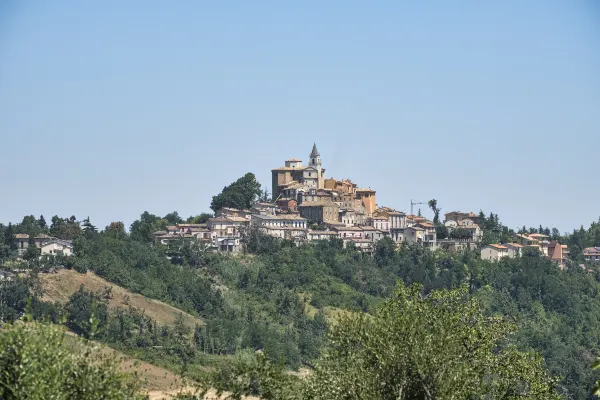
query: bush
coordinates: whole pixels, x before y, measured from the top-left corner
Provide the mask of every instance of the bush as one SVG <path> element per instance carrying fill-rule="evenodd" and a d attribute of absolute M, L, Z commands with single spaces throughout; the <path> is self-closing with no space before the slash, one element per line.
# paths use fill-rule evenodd
<path fill-rule="evenodd" d="M 20 321 L 12 325 L 5 325 L 0 332 L 0 398 L 7 400 L 26 399 L 30 400 L 63 399 L 93 400 L 97 399 L 114 400 L 144 398 L 136 394 L 139 388 L 138 381 L 135 377 L 125 375 L 119 372 L 114 358 L 103 354 L 87 342 L 82 341 L 77 349 L 67 346 L 65 332 L 56 326 L 37 323 L 24 323 Z"/>

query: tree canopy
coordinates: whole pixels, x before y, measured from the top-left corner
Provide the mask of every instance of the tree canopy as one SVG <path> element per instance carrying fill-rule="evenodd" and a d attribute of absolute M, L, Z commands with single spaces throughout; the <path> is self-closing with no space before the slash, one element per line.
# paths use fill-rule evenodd
<path fill-rule="evenodd" d="M 248 363 L 242 369 L 238 363 L 234 374 L 217 373 L 216 386 L 228 387 L 222 382 L 228 379 L 232 381 L 229 387 L 235 387 L 237 398 L 252 393 L 251 379 L 245 389 L 239 386 L 245 377 L 254 376 L 260 387 L 259 394 L 266 399 L 371 399 L 375 400 L 442 399 L 531 399 L 548 400 L 561 398 L 555 389 L 557 381 L 544 368 L 542 358 L 535 353 L 518 351 L 516 347 L 506 344 L 506 339 L 514 330 L 514 326 L 501 318 L 485 316 L 477 300 L 468 296 L 467 288 L 436 290 L 423 297 L 422 286 L 415 284 L 408 288 L 399 282 L 395 293 L 374 315 L 352 314 L 341 319 L 328 336 L 327 344 L 311 375 L 302 381 L 291 381 L 273 364 L 266 364 L 260 355 L 254 364 Z"/>
<path fill-rule="evenodd" d="M 261 186 L 253 173 L 248 173 L 228 186 L 224 187 L 221 193 L 213 197 L 210 208 L 215 212 L 223 207 L 228 207 L 240 209 L 247 209 L 251 207 L 253 203 L 257 200 L 262 193 Z"/>

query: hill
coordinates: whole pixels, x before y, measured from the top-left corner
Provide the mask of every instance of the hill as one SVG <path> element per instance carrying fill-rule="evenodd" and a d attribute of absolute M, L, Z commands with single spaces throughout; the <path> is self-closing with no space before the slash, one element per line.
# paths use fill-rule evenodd
<path fill-rule="evenodd" d="M 108 302 L 109 308 L 125 308 L 130 306 L 143 312 L 160 324 L 165 325 L 173 325 L 178 315 L 183 314 L 186 321 L 191 327 L 197 324 L 202 324 L 202 320 L 180 310 L 163 302 L 156 300 L 137 294 L 105 280 L 91 272 L 85 274 L 81 274 L 75 271 L 64 269 L 52 274 L 39 274 L 44 294 L 42 300 L 56 302 L 63 304 L 67 302 L 70 296 L 78 290 L 82 284 L 87 289 L 94 292 L 102 291 L 106 288 L 111 288 L 111 297 Z"/>
<path fill-rule="evenodd" d="M 101 352 L 113 356 L 118 360 L 121 371 L 139 375 L 142 379 L 142 386 L 143 392 L 147 394 L 150 400 L 166 400 L 174 398 L 177 394 L 182 392 L 191 391 L 191 387 L 182 381 L 181 377 L 168 370 L 134 358 L 126 355 L 121 352 L 103 344 L 95 342 Z M 81 339 L 73 333 L 67 331 L 67 343 L 75 348 L 79 345 Z M 210 390 L 205 397 L 206 400 L 219 400 L 214 390 Z M 247 397 L 246 400 L 258 400 L 258 398 L 252 397 Z M 226 399 L 226 394 L 221 397 L 221 399 Z"/>

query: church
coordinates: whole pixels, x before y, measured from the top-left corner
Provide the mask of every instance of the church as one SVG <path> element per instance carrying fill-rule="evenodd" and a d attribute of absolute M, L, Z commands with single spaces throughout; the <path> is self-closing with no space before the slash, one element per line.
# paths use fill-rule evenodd
<path fill-rule="evenodd" d="M 293 158 L 285 161 L 285 166 L 273 169 L 272 172 L 272 195 L 273 199 L 277 199 L 281 194 L 283 188 L 296 184 L 311 189 L 323 189 L 325 180 L 324 178 L 325 170 L 322 166 L 322 160 L 315 143 L 309 156 L 309 164 L 304 166 L 301 160 Z"/>

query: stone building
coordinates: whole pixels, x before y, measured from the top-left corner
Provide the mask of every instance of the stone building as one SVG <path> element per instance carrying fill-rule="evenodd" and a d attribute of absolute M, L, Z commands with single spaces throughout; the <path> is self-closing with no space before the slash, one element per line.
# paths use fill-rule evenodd
<path fill-rule="evenodd" d="M 274 199 L 278 199 L 283 188 L 293 182 L 298 183 L 308 188 L 320 189 L 324 188 L 324 176 L 325 170 L 322 166 L 322 162 L 320 154 L 315 143 L 309 156 L 309 163 L 307 166 L 303 165 L 301 160 L 297 159 L 291 159 L 286 161 L 284 167 L 276 168 L 272 170 L 272 195 Z"/>
<path fill-rule="evenodd" d="M 306 201 L 298 206 L 298 208 L 302 217 L 313 223 L 337 223 L 339 219 L 339 206 L 335 203 L 331 201 L 317 202 L 306 202 Z"/>

